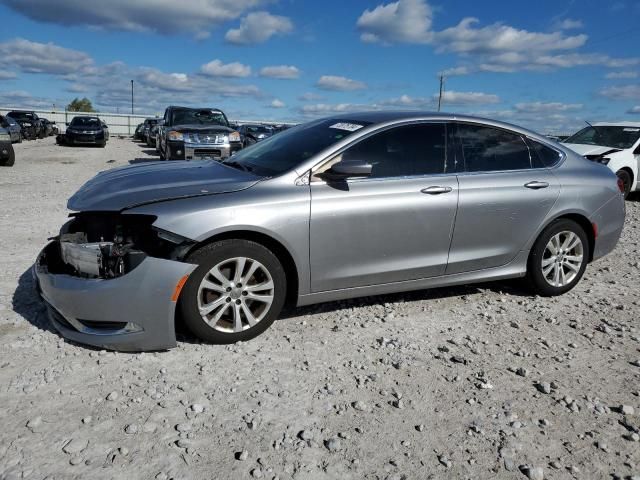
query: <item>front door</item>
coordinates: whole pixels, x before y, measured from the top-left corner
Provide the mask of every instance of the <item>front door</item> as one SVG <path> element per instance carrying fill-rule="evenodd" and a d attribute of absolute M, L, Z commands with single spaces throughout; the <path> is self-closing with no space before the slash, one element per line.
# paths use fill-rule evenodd
<path fill-rule="evenodd" d="M 458 199 L 458 183 L 455 175 L 447 173 L 447 131 L 445 123 L 424 123 L 394 127 L 375 134 L 350 147 L 330 162 L 346 160 L 364 160 L 373 165 L 372 174 L 369 178 L 351 179 L 338 183 L 326 183 L 313 176 L 311 184 L 310 257 L 312 291 L 317 292 L 387 283 L 436 276 L 445 272 Z"/>

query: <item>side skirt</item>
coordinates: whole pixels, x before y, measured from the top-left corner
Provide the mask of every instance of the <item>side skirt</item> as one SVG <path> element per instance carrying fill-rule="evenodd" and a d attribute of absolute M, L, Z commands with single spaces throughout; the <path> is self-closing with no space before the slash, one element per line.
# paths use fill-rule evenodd
<path fill-rule="evenodd" d="M 525 276 L 529 251 L 522 251 L 507 265 L 469 272 L 459 273 L 428 278 L 390 283 L 313 293 L 299 296 L 297 306 L 302 306 L 325 302 L 375 295 L 380 295 L 400 292 L 467 284 L 494 281 Z"/>

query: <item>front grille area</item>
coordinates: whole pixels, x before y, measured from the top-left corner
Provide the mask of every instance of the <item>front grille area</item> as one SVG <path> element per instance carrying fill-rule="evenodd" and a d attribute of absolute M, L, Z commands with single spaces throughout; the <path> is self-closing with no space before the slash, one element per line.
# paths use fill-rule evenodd
<path fill-rule="evenodd" d="M 217 133 L 207 133 L 196 132 L 192 133 L 184 133 L 184 140 L 186 143 L 201 144 L 223 144 L 227 141 L 226 135 L 221 134 Z"/>
<path fill-rule="evenodd" d="M 194 150 L 194 157 L 220 157 L 223 155 L 222 154 L 221 150 L 217 149 L 203 149 L 199 148 Z"/>

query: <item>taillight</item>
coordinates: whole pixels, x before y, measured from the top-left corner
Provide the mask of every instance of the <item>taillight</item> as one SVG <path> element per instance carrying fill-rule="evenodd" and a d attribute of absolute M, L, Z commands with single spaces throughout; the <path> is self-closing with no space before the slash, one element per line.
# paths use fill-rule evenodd
<path fill-rule="evenodd" d="M 599 237 L 598 236 L 598 227 L 596 223 L 594 222 L 593 221 L 592 226 L 594 237 L 595 238 Z"/>
<path fill-rule="evenodd" d="M 625 189 L 624 183 L 622 179 L 620 178 L 617 179 L 617 184 L 619 189 L 621 193 L 624 193 Z"/>

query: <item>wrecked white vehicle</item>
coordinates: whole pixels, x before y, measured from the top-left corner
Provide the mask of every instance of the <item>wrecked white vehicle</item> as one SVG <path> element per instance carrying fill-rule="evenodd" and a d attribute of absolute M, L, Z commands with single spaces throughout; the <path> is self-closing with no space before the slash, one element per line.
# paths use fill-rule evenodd
<path fill-rule="evenodd" d="M 588 159 L 608 166 L 622 181 L 624 185 L 624 194 L 626 198 L 630 192 L 636 191 L 640 185 L 638 181 L 638 164 L 640 160 L 640 122 L 630 122 L 608 123 L 602 122 L 590 125 L 568 138 L 563 142 L 566 146 Z"/>

